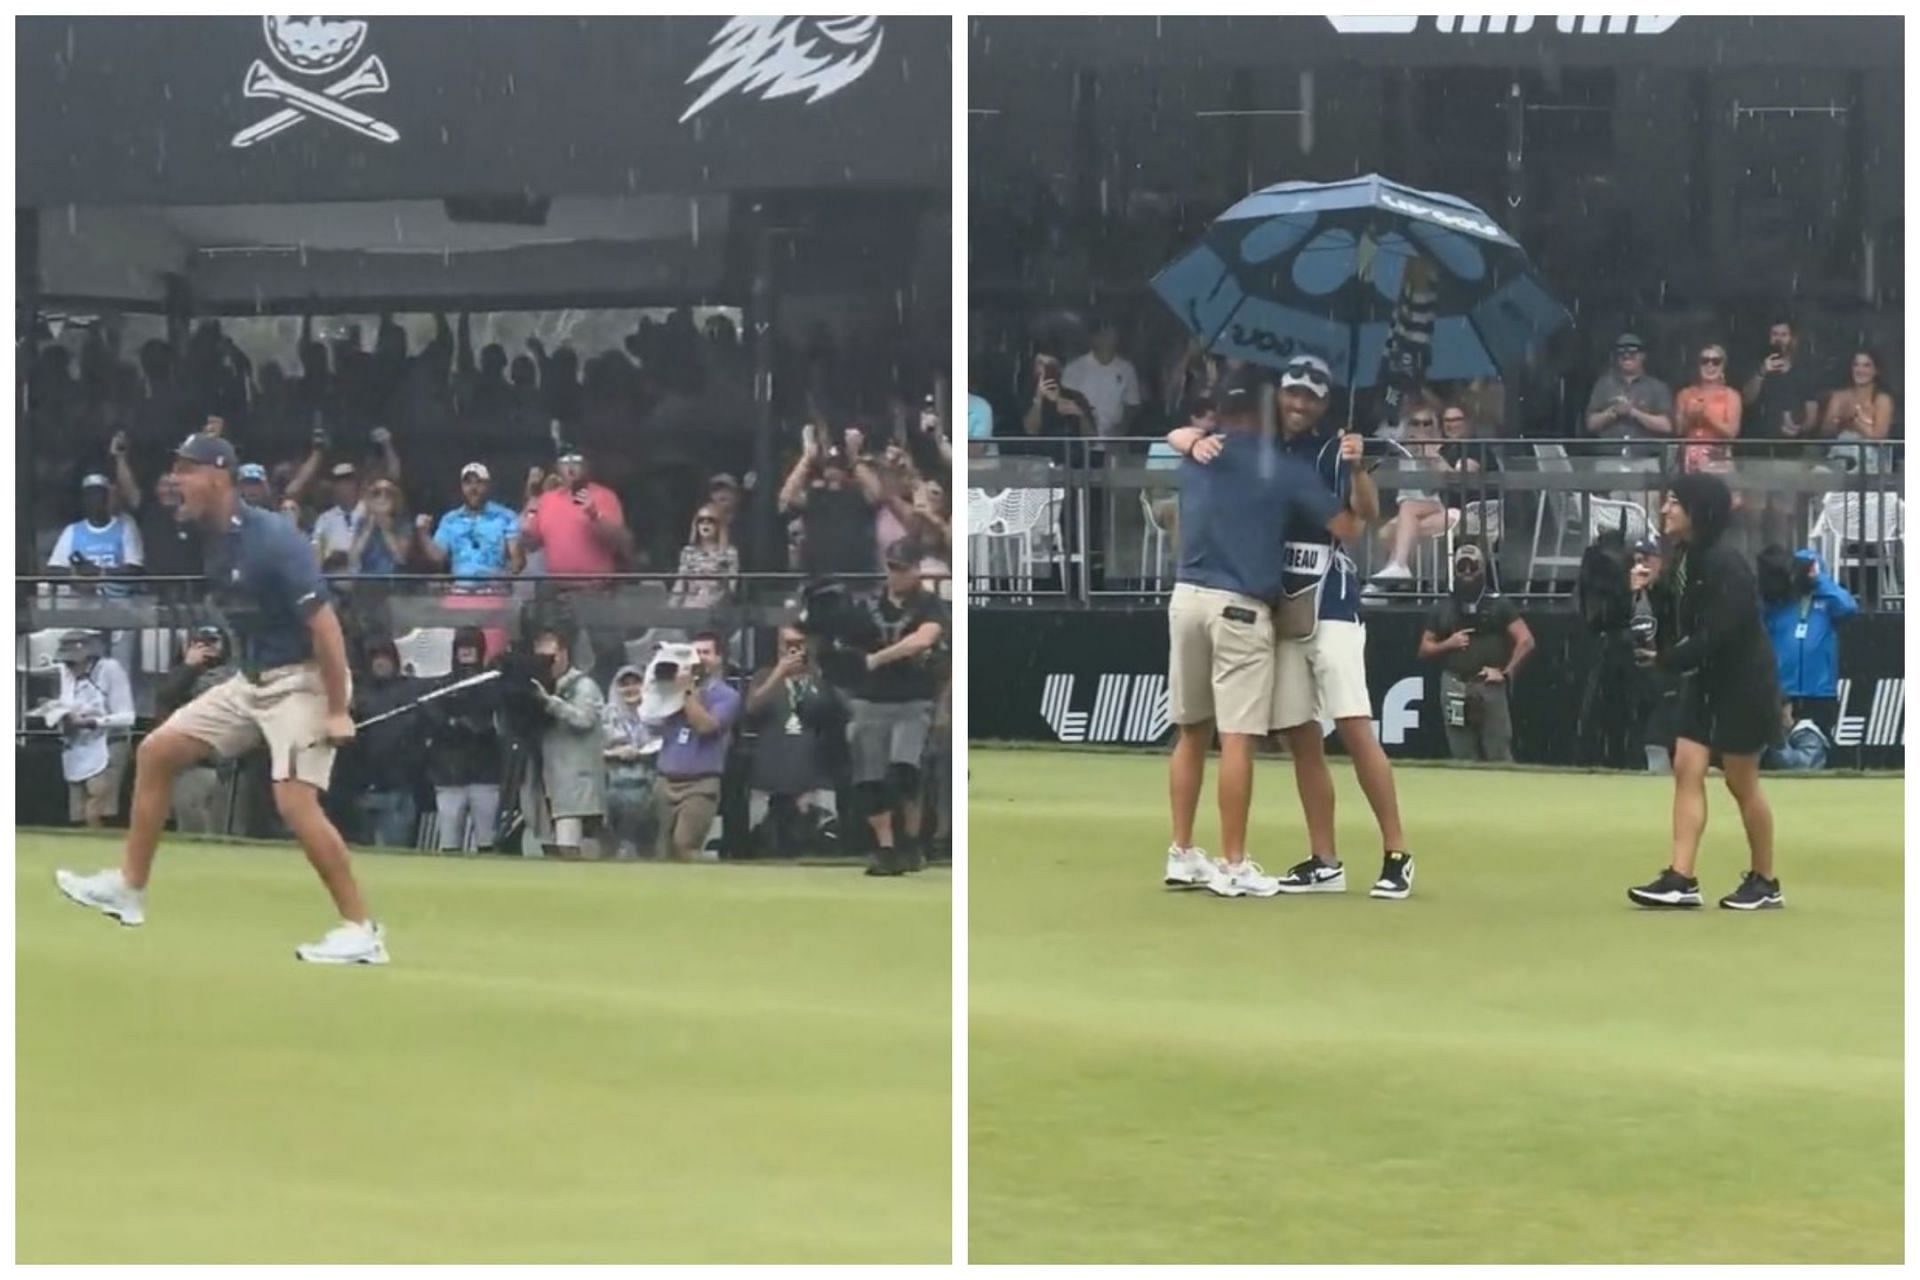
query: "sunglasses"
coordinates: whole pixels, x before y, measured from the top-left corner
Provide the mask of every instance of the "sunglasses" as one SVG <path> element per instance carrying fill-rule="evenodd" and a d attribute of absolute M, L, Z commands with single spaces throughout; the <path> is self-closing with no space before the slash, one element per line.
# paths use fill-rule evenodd
<path fill-rule="evenodd" d="M 1622 357 L 1637 355 L 1642 354 L 1643 349 L 1636 346 L 1627 346 L 1614 348 L 1615 355 Z"/>
<path fill-rule="evenodd" d="M 1699 363 L 1702 365 L 1716 366 L 1724 364 L 1725 360 L 1724 355 L 1703 355 L 1699 357 Z"/>
<path fill-rule="evenodd" d="M 1436 425 L 1435 419 L 1431 417 L 1415 417 L 1408 420 L 1410 425 L 1417 426 L 1431 426 Z"/>

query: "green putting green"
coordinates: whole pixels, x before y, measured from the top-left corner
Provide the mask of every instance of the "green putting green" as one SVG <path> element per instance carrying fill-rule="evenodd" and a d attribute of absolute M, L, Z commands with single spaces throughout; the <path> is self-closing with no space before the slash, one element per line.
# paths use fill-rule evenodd
<path fill-rule="evenodd" d="M 395 959 L 387 968 L 318 968 L 297 963 L 291 949 L 331 925 L 324 892 L 292 847 L 163 846 L 144 927 L 129 930 L 66 902 L 52 886 L 53 868 L 112 865 L 118 846 L 86 837 L 22 836 L 17 859 L 17 1243 L 19 1262 L 944 1262 L 950 1257 L 950 876 L 944 871 L 876 883 L 851 870 L 530 862 L 363 855 L 358 864 Z"/>
<path fill-rule="evenodd" d="M 1666 864 L 1670 783 L 1655 778 L 1403 767 L 1397 782 L 1419 873 L 1410 901 L 1368 899 L 1381 852 L 1370 814 L 1344 760 L 1335 760 L 1346 895 L 1235 901 L 1160 886 L 1166 837 L 1164 757 L 975 750 L 970 753 L 970 1259 L 981 1262 L 1899 1262 L 1902 1258 L 1902 792 L 1899 778 L 1771 780 L 1785 911 L 1645 913 L 1623 896 Z M 1263 761 L 1257 771 L 1252 852 L 1275 874 L 1306 853 L 1289 765 Z M 1716 776 L 1701 863 L 1702 888 L 1717 899 L 1746 868 L 1737 812 Z M 1198 839 L 1217 852 L 1210 765 Z"/>

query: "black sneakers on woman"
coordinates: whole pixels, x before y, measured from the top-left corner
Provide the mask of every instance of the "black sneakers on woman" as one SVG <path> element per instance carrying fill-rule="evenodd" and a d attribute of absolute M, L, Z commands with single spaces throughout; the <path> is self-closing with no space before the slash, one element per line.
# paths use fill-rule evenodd
<path fill-rule="evenodd" d="M 1683 876 L 1670 867 L 1648 884 L 1629 888 L 1627 892 L 1631 901 L 1640 906 L 1662 908 L 1699 908 L 1702 904 L 1697 878 Z"/>
<path fill-rule="evenodd" d="M 1731 893 L 1719 899 L 1719 906 L 1724 909 L 1745 910 L 1777 909 L 1784 906 L 1779 880 L 1765 878 L 1750 870 L 1746 874 L 1738 888 Z"/>
<path fill-rule="evenodd" d="M 1414 874 L 1414 862 L 1411 854 L 1403 851 L 1396 851 L 1384 854 L 1381 872 L 1370 890 L 1370 897 L 1391 900 L 1404 900 L 1410 895 Z"/>

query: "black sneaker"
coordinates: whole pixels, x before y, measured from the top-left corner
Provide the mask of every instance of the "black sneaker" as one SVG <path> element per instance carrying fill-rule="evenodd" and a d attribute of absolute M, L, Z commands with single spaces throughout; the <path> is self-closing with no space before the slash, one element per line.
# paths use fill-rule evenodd
<path fill-rule="evenodd" d="M 1779 881 L 1762 877 L 1756 872 L 1748 871 L 1736 890 L 1718 900 L 1720 908 L 1746 911 L 1783 908 L 1784 904 Z"/>
<path fill-rule="evenodd" d="M 1398 900 L 1406 899 L 1410 894 L 1415 872 L 1414 860 L 1411 854 L 1403 851 L 1398 851 L 1385 854 L 1380 873 L 1370 892 L 1370 897 L 1383 899 Z"/>
<path fill-rule="evenodd" d="M 897 852 L 890 847 L 873 850 L 864 874 L 871 877 L 898 876 L 905 874 L 905 870 Z"/>
<path fill-rule="evenodd" d="M 1310 857 L 1291 868 L 1276 880 L 1282 894 L 1335 893 L 1344 892 L 1346 887 L 1344 865 L 1340 863 L 1326 863 L 1316 857 Z"/>
<path fill-rule="evenodd" d="M 1628 895 L 1631 901 L 1638 905 L 1650 907 L 1685 908 L 1697 908 L 1703 905 L 1697 879 L 1683 876 L 1671 868 L 1667 868 L 1649 884 L 1629 888 Z"/>
<path fill-rule="evenodd" d="M 915 873 L 925 870 L 928 864 L 928 859 L 922 847 L 917 844 L 910 849 L 900 853 L 900 865 L 903 873 Z"/>

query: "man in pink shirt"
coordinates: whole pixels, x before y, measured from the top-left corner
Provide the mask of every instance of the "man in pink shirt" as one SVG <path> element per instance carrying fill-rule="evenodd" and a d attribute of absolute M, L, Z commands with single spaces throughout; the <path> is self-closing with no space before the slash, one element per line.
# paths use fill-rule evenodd
<path fill-rule="evenodd" d="M 528 498 L 520 523 L 523 546 L 544 551 L 548 575 L 593 575 L 614 573 L 630 562 L 634 547 L 619 499 L 612 490 L 589 479 L 586 461 L 576 447 L 560 446 L 556 477 L 548 477 L 536 466 L 528 476 Z M 582 626 L 577 637 L 576 665 L 599 678 L 599 669 L 623 661 L 624 628 Z M 554 584 L 560 592 L 573 592 L 609 586 L 604 580 L 578 579 Z"/>
<path fill-rule="evenodd" d="M 547 573 L 554 575 L 614 573 L 631 554 L 633 547 L 619 498 L 608 488 L 590 480 L 585 459 L 576 449 L 564 445 L 557 463 L 558 486 L 546 488 L 546 476 L 538 467 L 529 475 L 528 500 L 521 517 L 522 542 L 528 549 L 545 549 Z"/>

